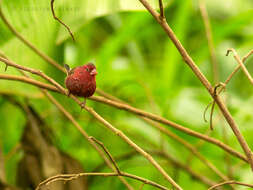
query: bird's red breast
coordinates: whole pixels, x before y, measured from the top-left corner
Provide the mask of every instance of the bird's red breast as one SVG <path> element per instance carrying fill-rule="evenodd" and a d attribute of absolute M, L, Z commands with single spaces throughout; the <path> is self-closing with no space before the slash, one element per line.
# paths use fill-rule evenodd
<path fill-rule="evenodd" d="M 96 81 L 95 77 L 97 73 L 95 65 L 91 63 L 88 63 L 88 64 L 74 68 L 68 72 L 68 76 L 66 78 L 65 83 L 67 88 L 71 94 L 82 97 L 89 97 L 93 95 L 96 89 Z"/>

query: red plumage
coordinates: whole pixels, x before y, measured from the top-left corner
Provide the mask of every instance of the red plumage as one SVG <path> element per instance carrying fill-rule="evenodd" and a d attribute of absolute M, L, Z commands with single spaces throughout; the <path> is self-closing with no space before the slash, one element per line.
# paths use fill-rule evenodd
<path fill-rule="evenodd" d="M 68 65 L 64 65 L 68 72 L 68 76 L 66 78 L 65 82 L 66 86 L 69 91 L 69 93 L 74 95 L 86 98 L 92 96 L 94 93 L 96 89 L 96 81 L 95 77 L 97 73 L 95 65 L 91 63 L 88 63 L 88 64 L 81 66 L 79 66 L 70 70 Z"/>

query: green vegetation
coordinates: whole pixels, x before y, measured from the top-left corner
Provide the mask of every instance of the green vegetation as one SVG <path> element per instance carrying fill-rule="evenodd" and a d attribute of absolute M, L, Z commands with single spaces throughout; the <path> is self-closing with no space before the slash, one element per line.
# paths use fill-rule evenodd
<path fill-rule="evenodd" d="M 56 15 L 69 26 L 74 34 L 76 42 L 72 40 L 67 30 L 54 19 L 50 10 L 50 1 L 19 0 L 0 0 L 2 11 L 7 19 L 17 31 L 40 50 L 60 64 L 66 63 L 72 68 L 90 62 L 95 62 L 98 73 L 96 79 L 98 88 L 116 97 L 134 107 L 163 117 L 191 129 L 218 139 L 239 152 L 244 153 L 231 129 L 216 106 L 213 115 L 213 131 L 208 132 L 210 127 L 203 119 L 203 112 L 212 99 L 208 92 L 183 60 L 180 54 L 161 27 L 141 4 L 138 0 L 99 0 L 86 0 L 64 1 L 56 0 L 54 4 Z M 91 172 L 103 161 L 96 151 L 65 116 L 48 99 L 38 87 L 20 82 L 0 79 L 0 163 L 2 151 L 5 159 L 4 171 L 6 175 L 6 183 L 16 186 L 22 175 L 17 172 L 25 153 L 21 145 L 24 132 L 29 123 L 29 114 L 22 109 L 27 106 L 36 112 L 43 122 L 38 125 L 56 148 L 80 162 L 85 172 Z M 180 143 L 160 132 L 135 114 L 91 100 L 87 100 L 87 105 L 92 108 L 115 127 L 123 132 L 135 143 L 145 150 L 150 151 L 152 156 L 183 189 L 205 189 L 209 187 L 199 180 L 194 178 L 168 158 L 156 155 L 153 151 L 164 151 L 177 161 L 189 167 L 201 176 L 205 176 L 216 183 L 224 181 Z M 241 58 L 253 48 L 253 4 L 251 0 L 205 0 L 212 30 L 214 47 L 218 65 L 219 82 L 224 82 L 238 64 L 232 55 L 225 56 L 228 48 L 234 48 Z M 198 0 L 164 1 L 166 19 L 176 35 L 208 80 L 215 86 L 214 77 L 203 20 L 200 14 Z M 253 87 L 243 72 L 239 71 L 231 80 L 221 95 L 249 146 L 253 150 Z M 162 125 L 195 147 L 205 158 L 211 162 L 224 174 L 233 180 L 253 184 L 253 177 L 250 165 L 227 153 L 218 147 L 194 137 L 188 135 L 168 126 Z M 0 18 L 0 51 L 17 64 L 40 70 L 65 87 L 64 82 L 66 75 L 44 60 L 15 36 Z M 132 147 L 107 129 L 91 115 L 70 98 L 54 92 L 50 92 L 72 115 L 88 134 L 103 142 L 114 158 L 133 151 Z M 146 178 L 169 188 L 172 187 L 154 167 L 139 153 L 129 158 L 116 162 L 122 171 Z M 127 189 L 117 177 L 86 177 L 90 189 Z M 0 62 L 0 74 L 21 75 L 16 68 L 9 67 L 5 73 L 5 64 Z M 246 60 L 248 70 L 253 76 L 253 55 Z M 136 190 L 141 186 L 142 182 L 125 178 Z M 146 0 L 158 9 L 158 0 Z M 29 74 L 32 78 L 47 83 L 40 77 Z M 106 166 L 98 172 L 113 172 Z M 154 189 L 153 185 L 144 185 L 143 190 Z M 235 189 L 247 189 L 247 187 L 234 185 Z M 209 120 L 210 108 L 205 115 Z M 232 189 L 227 184 L 223 189 Z M 0 168 L 0 190 L 1 186 L 1 166 Z"/>

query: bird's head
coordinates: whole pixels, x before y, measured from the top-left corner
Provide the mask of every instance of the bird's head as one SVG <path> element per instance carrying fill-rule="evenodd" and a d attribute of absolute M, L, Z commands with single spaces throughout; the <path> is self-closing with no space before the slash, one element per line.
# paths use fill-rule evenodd
<path fill-rule="evenodd" d="M 83 66 L 86 71 L 92 76 L 96 76 L 98 74 L 96 70 L 96 66 L 92 63 L 89 63 Z"/>

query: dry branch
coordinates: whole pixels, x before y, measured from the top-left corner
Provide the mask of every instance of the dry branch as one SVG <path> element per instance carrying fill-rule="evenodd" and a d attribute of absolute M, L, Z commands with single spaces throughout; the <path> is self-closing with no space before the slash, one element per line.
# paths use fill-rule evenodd
<path fill-rule="evenodd" d="M 215 185 L 209 188 L 208 190 L 211 190 L 224 185 L 229 184 L 235 184 L 249 187 L 253 188 L 253 185 L 244 183 L 231 180 L 232 181 L 226 181 Z"/>
<path fill-rule="evenodd" d="M 69 174 L 61 174 L 54 176 L 51 177 L 45 180 L 38 185 L 35 190 L 39 190 L 42 186 L 47 185 L 56 181 L 68 181 L 76 179 L 83 176 L 101 176 L 105 177 L 114 176 L 122 176 L 134 179 L 142 182 L 146 184 L 151 185 L 159 189 L 165 190 L 169 190 L 167 188 L 161 185 L 144 178 L 130 174 L 123 172 L 119 173 L 121 174 L 117 173 L 87 173 Z"/>
<path fill-rule="evenodd" d="M 174 165 L 178 167 L 180 169 L 186 172 L 190 176 L 198 181 L 199 181 L 208 186 L 216 185 L 215 184 L 215 182 L 203 175 L 197 173 L 191 169 L 191 168 L 188 164 L 184 164 L 179 161 L 175 159 L 170 155 L 165 152 L 161 151 L 153 150 L 147 150 L 151 155 L 158 156 L 165 159 L 170 162 Z M 115 159 L 117 162 L 132 158 L 133 156 L 137 156 L 137 152 L 136 151 L 132 151 L 127 153 L 126 153 L 119 156 L 115 157 Z M 92 171 L 101 171 L 105 165 L 105 163 L 103 163 L 99 165 Z"/>
<path fill-rule="evenodd" d="M 166 20 L 166 19 L 161 20 L 159 15 L 150 5 L 146 0 L 139 0 L 143 5 L 150 13 L 161 26 L 174 44 L 178 50 L 186 64 L 191 68 L 194 73 L 205 87 L 213 98 L 219 107 L 223 115 L 233 131 L 235 135 L 247 157 L 247 158 L 253 172 L 253 159 L 252 152 L 249 146 L 245 140 L 238 127 L 229 111 L 223 102 L 219 95 L 214 94 L 214 90 L 213 88 L 207 79 L 203 74 L 189 55 L 185 48 L 183 46 L 177 38 L 173 31 L 168 24 Z"/>
<path fill-rule="evenodd" d="M 236 51 L 232 48 L 231 48 L 227 50 L 227 52 L 226 56 L 228 56 L 230 52 L 232 52 L 236 61 L 237 61 L 240 66 L 245 74 L 252 85 L 253 85 L 253 79 L 252 77 L 243 63 L 243 62 L 239 57 Z"/>

